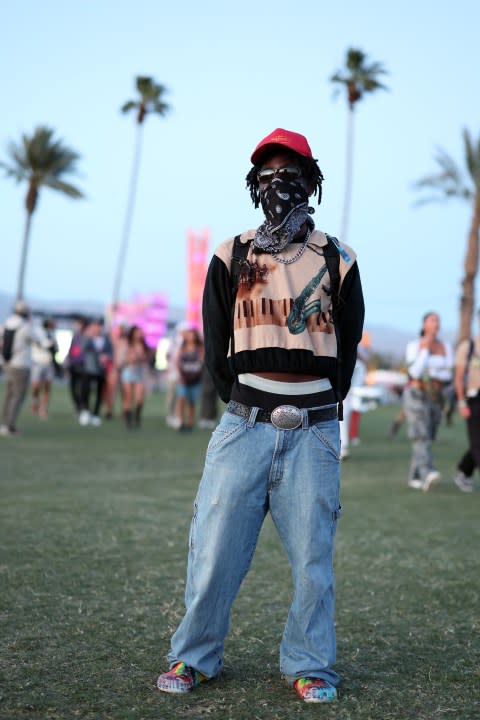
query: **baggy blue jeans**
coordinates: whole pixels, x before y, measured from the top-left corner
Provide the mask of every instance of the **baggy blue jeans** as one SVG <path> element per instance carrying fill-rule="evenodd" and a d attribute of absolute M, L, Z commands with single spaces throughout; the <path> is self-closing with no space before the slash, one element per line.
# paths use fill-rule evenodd
<path fill-rule="evenodd" d="M 291 681 L 301 676 L 320 677 L 336 685 L 340 678 L 331 668 L 336 656 L 334 617 L 335 591 L 333 565 L 333 540 L 340 511 L 339 492 L 339 425 L 337 420 L 328 420 L 309 427 L 306 415 L 300 428 L 293 430 L 279 430 L 269 423 L 255 422 L 257 409 L 253 407 L 249 421 L 225 411 L 208 444 L 204 471 L 195 502 L 190 534 L 186 592 L 185 596 L 186 612 L 171 641 L 170 666 L 181 660 L 211 678 L 222 669 L 224 641 L 229 629 L 231 605 L 250 566 L 264 518 L 270 512 L 291 566 L 294 588 L 294 595 L 280 646 L 280 671 Z"/>

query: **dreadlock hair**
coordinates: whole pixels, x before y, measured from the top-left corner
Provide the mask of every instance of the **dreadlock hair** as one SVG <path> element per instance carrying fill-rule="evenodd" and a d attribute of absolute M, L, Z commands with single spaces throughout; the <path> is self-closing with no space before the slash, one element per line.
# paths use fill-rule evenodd
<path fill-rule="evenodd" d="M 309 187 L 314 187 L 313 195 L 318 195 L 318 205 L 320 205 L 322 197 L 322 184 L 324 177 L 316 159 L 305 157 L 297 153 L 288 151 L 284 154 L 291 156 L 299 166 L 306 181 Z M 259 184 L 257 175 L 262 166 L 272 157 L 278 153 L 278 148 L 273 148 L 263 154 L 262 158 L 262 164 L 253 165 L 246 177 L 246 187 L 249 189 L 251 198 L 256 209 L 260 205 L 260 197 Z"/>

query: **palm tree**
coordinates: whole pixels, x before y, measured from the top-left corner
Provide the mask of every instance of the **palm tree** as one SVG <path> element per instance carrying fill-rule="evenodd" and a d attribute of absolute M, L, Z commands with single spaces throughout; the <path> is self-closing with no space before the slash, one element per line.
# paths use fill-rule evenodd
<path fill-rule="evenodd" d="M 438 149 L 435 159 L 439 167 L 439 172 L 419 180 L 414 186 L 419 189 L 431 188 L 434 192 L 433 196 L 422 198 L 420 203 L 454 197 L 463 199 L 471 203 L 472 214 L 464 259 L 464 276 L 461 283 L 460 312 L 460 319 L 458 335 L 458 341 L 469 338 L 471 334 L 475 295 L 475 281 L 478 269 L 479 250 L 480 212 L 480 135 L 476 144 L 468 130 L 464 128 L 463 133 L 464 154 L 466 173 L 461 170 L 450 156 L 443 149 Z"/>
<path fill-rule="evenodd" d="M 147 115 L 152 113 L 162 116 L 166 115 L 171 108 L 161 97 L 167 92 L 164 86 L 155 82 L 152 77 L 136 76 L 136 87 L 140 97 L 136 100 L 129 100 L 122 106 L 121 111 L 125 114 L 135 109 L 137 129 L 136 141 L 130 182 L 130 186 L 118 259 L 113 292 L 113 307 L 117 304 L 119 298 L 121 285 L 132 221 L 137 187 L 143 135 L 143 124 Z"/>
<path fill-rule="evenodd" d="M 354 111 L 357 103 L 368 93 L 372 93 L 379 89 L 388 89 L 378 80 L 379 76 L 387 73 L 381 63 L 377 62 L 367 63 L 367 56 L 362 50 L 351 48 L 347 49 L 345 68 L 333 74 L 330 79 L 331 83 L 339 84 L 347 90 L 348 113 L 346 150 L 346 169 L 344 203 L 342 219 L 341 237 L 342 241 L 346 242 L 351 202 L 351 192 L 353 180 L 353 153 L 354 131 Z"/>
<path fill-rule="evenodd" d="M 10 162 L 0 162 L 0 167 L 6 171 L 7 176 L 13 177 L 17 182 L 27 181 L 28 188 L 25 200 L 26 214 L 26 222 L 24 231 L 16 296 L 17 300 L 24 298 L 24 284 L 32 217 L 37 206 L 40 188 L 44 186 L 59 191 L 72 198 L 83 198 L 82 192 L 70 183 L 62 179 L 66 175 L 74 173 L 76 169 L 76 163 L 80 156 L 71 149 L 64 145 L 62 141 L 54 139 L 54 130 L 44 126 L 38 126 L 30 137 L 24 133 L 20 144 L 12 143 L 7 147 Z"/>

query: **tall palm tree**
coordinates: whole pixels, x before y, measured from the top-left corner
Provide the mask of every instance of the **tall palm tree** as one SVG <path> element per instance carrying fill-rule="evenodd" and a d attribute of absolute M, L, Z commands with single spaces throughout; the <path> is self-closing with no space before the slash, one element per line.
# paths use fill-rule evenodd
<path fill-rule="evenodd" d="M 80 156 L 74 151 L 63 144 L 62 140 L 54 140 L 54 130 L 44 126 L 38 126 L 30 136 L 23 133 L 21 142 L 18 144 L 11 142 L 7 149 L 10 162 L 0 162 L 0 167 L 6 171 L 7 176 L 13 177 L 17 182 L 27 181 L 28 188 L 25 200 L 26 217 L 16 295 L 16 299 L 23 299 L 26 265 L 30 235 L 32 216 L 37 206 L 40 188 L 47 187 L 60 192 L 72 198 L 80 198 L 84 196 L 78 188 L 63 179 L 67 175 L 74 173 L 76 169 L 76 163 Z"/>
<path fill-rule="evenodd" d="M 418 202 L 422 203 L 454 197 L 468 201 L 471 205 L 472 213 L 464 259 L 464 275 L 461 283 L 460 314 L 458 336 L 458 342 L 471 336 L 475 296 L 475 281 L 478 270 L 479 252 L 480 210 L 480 138 L 475 142 L 468 130 L 464 128 L 463 133 L 464 156 L 466 172 L 462 171 L 451 157 L 443 149 L 438 149 L 435 159 L 439 167 L 439 172 L 419 180 L 415 185 L 420 191 L 427 188 L 435 191 L 432 196 L 425 197 Z"/>
<path fill-rule="evenodd" d="M 330 81 L 335 84 L 339 84 L 345 88 L 347 93 L 348 112 L 346 150 L 346 166 L 344 204 L 340 239 L 346 243 L 350 211 L 353 176 L 354 113 L 356 105 L 366 94 L 374 92 L 379 89 L 388 89 L 380 82 L 379 77 L 387 72 L 381 63 L 377 62 L 368 63 L 366 54 L 361 50 L 349 47 L 346 54 L 345 68 L 338 71 L 331 76 Z"/>
<path fill-rule="evenodd" d="M 114 283 L 113 298 L 113 307 L 117 304 L 119 297 L 132 221 L 135 202 L 142 145 L 143 131 L 143 125 L 147 114 L 156 114 L 164 117 L 171 108 L 162 98 L 167 91 L 164 86 L 155 82 L 152 77 L 136 76 L 136 88 L 140 97 L 136 100 L 129 100 L 122 106 L 121 111 L 126 114 L 132 110 L 136 110 L 136 125 L 137 129 L 136 138 L 128 199 L 127 203 Z"/>

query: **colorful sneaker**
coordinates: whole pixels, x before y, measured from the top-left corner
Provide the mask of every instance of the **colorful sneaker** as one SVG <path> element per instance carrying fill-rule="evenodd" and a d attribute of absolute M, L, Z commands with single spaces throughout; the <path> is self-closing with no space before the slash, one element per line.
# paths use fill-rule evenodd
<path fill-rule="evenodd" d="M 337 700 L 337 692 L 335 687 L 323 679 L 311 677 L 302 677 L 295 680 L 293 684 L 295 690 L 298 696 L 306 702 L 313 703 L 322 703 L 333 702 Z"/>
<path fill-rule="evenodd" d="M 182 662 L 178 662 L 167 672 L 160 675 L 157 681 L 157 686 L 160 691 L 171 693 L 182 694 L 190 692 L 201 683 L 207 681 L 209 678 Z"/>

